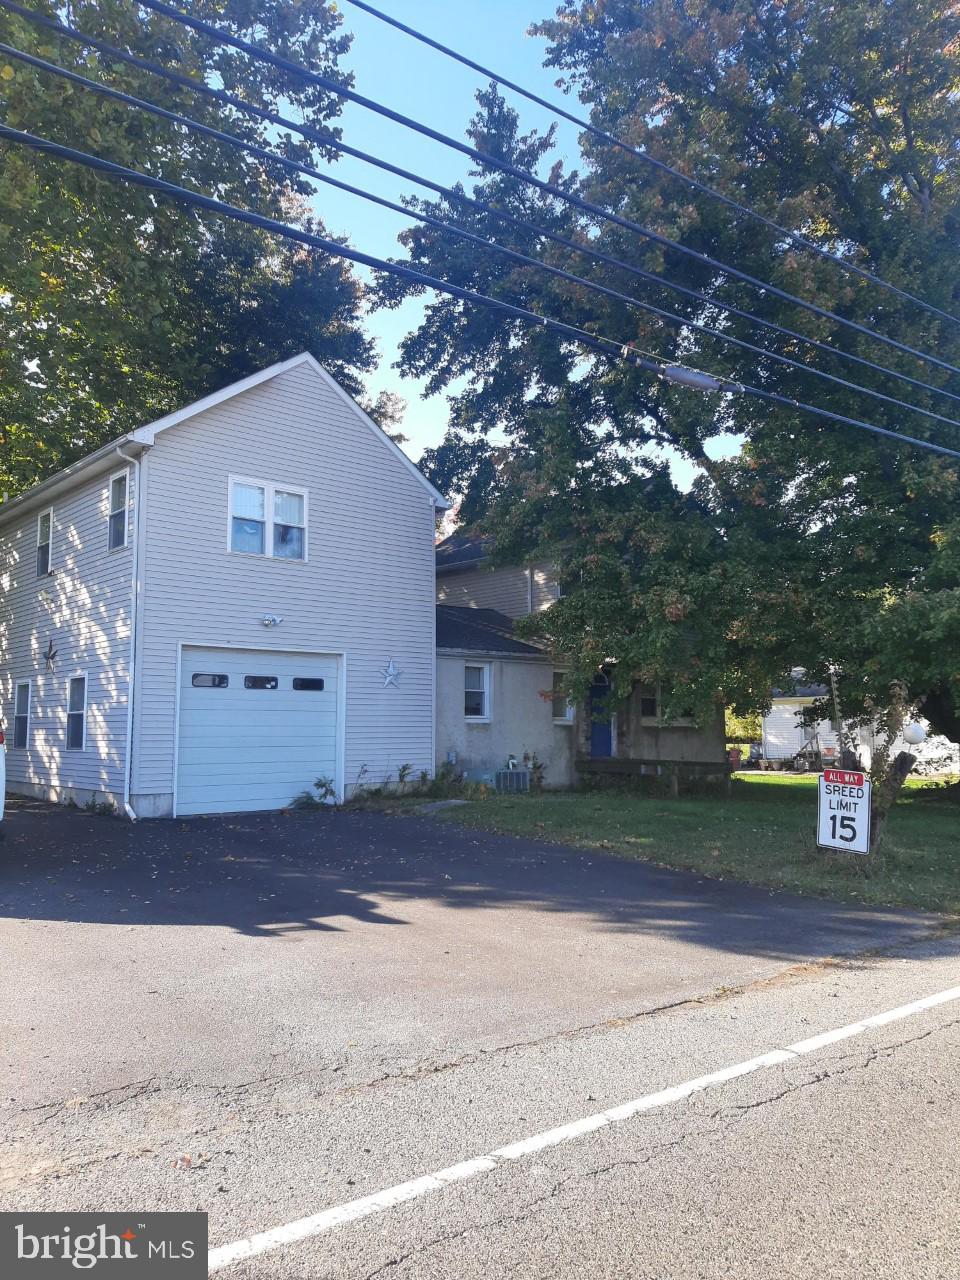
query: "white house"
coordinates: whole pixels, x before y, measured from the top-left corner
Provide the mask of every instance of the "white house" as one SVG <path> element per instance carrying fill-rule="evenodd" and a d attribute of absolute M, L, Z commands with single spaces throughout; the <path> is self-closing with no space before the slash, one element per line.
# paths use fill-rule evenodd
<path fill-rule="evenodd" d="M 0 686 L 7 736 L 9 789 L 55 800 L 108 802 L 137 817 L 280 808 L 322 775 L 340 799 L 361 780 L 376 784 L 408 763 L 414 771 L 432 770 L 435 758 L 435 520 L 447 503 L 406 456 L 309 354 L 280 363 L 111 443 L 0 508 Z"/>
<path fill-rule="evenodd" d="M 784 763 L 790 761 L 810 743 L 828 756 L 839 759 L 840 739 L 836 725 L 829 719 L 808 725 L 801 717 L 805 709 L 828 696 L 827 685 L 806 683 L 801 681 L 789 687 L 773 690 L 771 707 L 762 720 L 762 756 L 764 760 Z M 941 736 L 930 733 L 929 724 L 921 719 L 920 723 L 929 736 L 919 745 L 909 745 L 899 736 L 891 746 L 893 755 L 905 749 L 917 757 L 919 772 L 956 772 L 960 767 L 960 747 Z M 847 737 L 865 768 L 869 768 L 877 745 L 877 735 L 871 725 L 845 725 Z"/>

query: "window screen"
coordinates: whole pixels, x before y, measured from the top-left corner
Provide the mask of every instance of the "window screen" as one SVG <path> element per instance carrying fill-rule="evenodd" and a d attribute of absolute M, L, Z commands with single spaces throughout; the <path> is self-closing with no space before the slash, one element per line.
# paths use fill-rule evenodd
<path fill-rule="evenodd" d="M 37 576 L 42 577 L 49 573 L 51 565 L 52 519 L 52 510 L 43 512 L 38 518 L 37 533 Z"/>
<path fill-rule="evenodd" d="M 127 472 L 112 477 L 109 491 L 110 507 L 108 523 L 108 546 L 110 550 L 121 548 L 126 545 L 128 520 L 127 503 Z"/>
<path fill-rule="evenodd" d="M 464 689 L 464 713 L 466 718 L 484 718 L 488 715 L 487 704 L 487 667 L 466 665 L 464 669 L 465 684 Z"/>
<path fill-rule="evenodd" d="M 191 681 L 193 687 L 221 688 L 227 688 L 229 684 L 229 678 L 226 674 L 206 673 L 193 673 Z"/>
<path fill-rule="evenodd" d="M 23 682 L 16 685 L 14 709 L 14 724 L 13 747 L 17 749 L 25 749 L 28 744 L 29 720 L 31 685 L 27 682 Z"/>
<path fill-rule="evenodd" d="M 72 750 L 83 750 L 85 743 L 86 681 L 85 676 L 71 678 L 69 682 L 66 747 Z"/>

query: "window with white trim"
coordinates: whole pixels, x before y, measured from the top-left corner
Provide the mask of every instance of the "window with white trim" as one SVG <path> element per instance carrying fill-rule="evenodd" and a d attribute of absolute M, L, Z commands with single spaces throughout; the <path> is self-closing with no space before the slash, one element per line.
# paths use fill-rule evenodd
<path fill-rule="evenodd" d="M 27 749 L 29 741 L 31 690 L 30 680 L 16 683 L 14 697 L 13 738 L 13 749 Z"/>
<path fill-rule="evenodd" d="M 555 723 L 572 723 L 574 716 L 574 704 L 568 697 L 563 688 L 565 673 L 561 671 L 553 671 L 552 698 L 552 713 Z"/>
<path fill-rule="evenodd" d="M 51 568 L 51 555 L 53 524 L 53 507 L 39 514 L 37 526 L 37 552 L 36 561 L 38 578 L 49 575 Z"/>
<path fill-rule="evenodd" d="M 85 743 L 87 680 L 85 674 L 70 678 L 68 686 L 68 699 L 66 737 L 66 748 L 70 750 L 85 750 Z"/>
<path fill-rule="evenodd" d="M 464 664 L 464 713 L 466 719 L 484 721 L 490 719 L 490 664 Z"/>
<path fill-rule="evenodd" d="M 230 482 L 230 550 L 237 553 L 296 560 L 307 560 L 307 495 L 305 490 L 240 478 L 232 478 Z"/>
<path fill-rule="evenodd" d="M 109 484 L 108 550 L 114 550 L 127 546 L 128 528 L 128 472 L 124 470 L 111 476 Z"/>

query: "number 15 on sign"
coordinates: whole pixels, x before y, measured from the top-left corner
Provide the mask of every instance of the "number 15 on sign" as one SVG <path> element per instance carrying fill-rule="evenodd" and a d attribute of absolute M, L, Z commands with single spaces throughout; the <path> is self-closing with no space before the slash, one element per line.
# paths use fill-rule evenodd
<path fill-rule="evenodd" d="M 846 770 L 827 769 L 819 776 L 818 799 L 818 823 L 817 842 L 819 846 L 860 854 L 869 854 L 870 843 L 871 784 L 862 772 Z"/>

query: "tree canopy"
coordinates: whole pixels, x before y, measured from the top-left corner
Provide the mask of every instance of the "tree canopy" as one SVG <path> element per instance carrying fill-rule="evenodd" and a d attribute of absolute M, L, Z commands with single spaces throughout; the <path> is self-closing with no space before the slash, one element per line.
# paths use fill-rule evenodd
<path fill-rule="evenodd" d="M 362 286 L 350 269 L 321 253 L 277 241 L 253 228 L 182 208 L 153 194 L 11 145 L 3 147 L 0 171 L 0 490 L 14 494 L 110 438 L 281 358 L 310 349 L 354 395 L 375 357 L 361 324 Z M 322 233 L 306 202 L 310 187 L 279 164 L 275 166 L 0 55 L 0 108 L 6 123 Z M 123 0 L 74 0 L 66 9 L 50 0 L 36 0 L 32 7 L 137 55 L 228 90 L 257 106 L 286 113 L 335 134 L 339 99 L 266 66 Z M 0 38 L 8 44 L 297 159 L 336 153 L 274 131 L 227 106 L 84 47 L 0 9 Z M 335 6 L 322 0 L 202 0 L 191 9 L 231 31 L 335 76 L 349 44 Z"/>
<path fill-rule="evenodd" d="M 886 704 L 890 682 L 902 679 L 937 727 L 960 739 L 960 467 L 953 461 L 746 396 L 706 396 L 659 381 L 623 361 L 594 357 L 540 329 L 440 298 L 402 348 L 403 366 L 440 391 L 462 376 L 445 442 L 426 458 L 436 480 L 465 494 L 467 514 L 496 530 L 498 553 L 509 560 L 551 554 L 567 578 L 570 590 L 534 624 L 573 665 L 572 685 L 584 687 L 599 664 L 611 661 L 620 695 L 636 680 L 662 683 L 674 708 L 760 707 L 791 667 L 804 666 L 812 679 L 837 665 L 846 714 Z M 955 5 L 937 0 L 856 0 L 834 7 L 803 0 L 569 0 L 536 31 L 550 42 L 546 59 L 590 109 L 594 123 L 952 315 L 960 314 L 960 45 Z M 517 114 L 491 85 L 467 133 L 478 147 L 549 175 L 558 185 L 843 317 L 958 365 L 960 324 L 942 319 L 813 254 L 593 135 L 583 134 L 576 173 L 555 162 L 552 134 L 523 134 Z M 476 196 L 706 296 L 706 301 L 682 296 L 450 201 L 412 201 L 418 207 L 631 295 L 892 397 L 953 417 L 960 403 L 846 361 L 724 310 L 724 303 L 959 396 L 960 378 L 617 226 L 587 215 L 495 171 L 474 173 Z M 409 256 L 423 269 L 664 357 L 902 432 L 960 448 L 960 429 L 791 368 L 482 251 L 431 227 L 412 227 L 405 235 Z M 410 287 L 390 281 L 382 294 L 393 305 Z"/>

